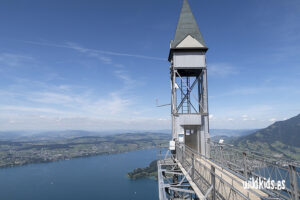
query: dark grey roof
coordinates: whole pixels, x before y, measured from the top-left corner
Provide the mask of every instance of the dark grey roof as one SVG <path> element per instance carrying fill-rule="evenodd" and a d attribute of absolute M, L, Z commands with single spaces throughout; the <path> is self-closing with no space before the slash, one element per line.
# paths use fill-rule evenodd
<path fill-rule="evenodd" d="M 204 46 L 204 48 L 207 48 L 204 41 L 196 21 L 194 17 L 188 2 L 188 0 L 183 0 L 183 4 L 182 6 L 180 15 L 176 31 L 174 40 L 171 45 L 171 48 L 176 48 L 176 47 L 182 40 L 186 38 L 186 36 L 190 35 Z"/>

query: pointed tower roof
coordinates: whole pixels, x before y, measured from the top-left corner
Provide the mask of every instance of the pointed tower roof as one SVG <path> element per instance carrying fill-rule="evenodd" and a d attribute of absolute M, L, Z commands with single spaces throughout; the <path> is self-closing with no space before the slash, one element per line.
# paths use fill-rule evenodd
<path fill-rule="evenodd" d="M 171 43 L 171 47 L 172 49 L 181 48 L 198 48 L 207 49 L 206 45 L 204 41 L 201 33 L 198 26 L 193 14 L 189 5 L 188 0 L 183 0 L 183 3 L 176 31 L 174 40 Z M 198 44 L 189 46 L 190 45 L 179 45 L 183 40 L 187 40 L 188 44 L 192 41 L 196 42 Z"/>

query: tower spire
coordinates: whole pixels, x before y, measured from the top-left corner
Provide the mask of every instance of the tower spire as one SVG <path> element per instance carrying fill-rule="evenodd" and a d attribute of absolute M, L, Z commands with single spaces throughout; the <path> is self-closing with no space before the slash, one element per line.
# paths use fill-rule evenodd
<path fill-rule="evenodd" d="M 198 48 L 207 49 L 206 45 L 204 41 L 201 33 L 198 26 L 190 7 L 188 0 L 183 0 L 183 4 L 181 10 L 179 20 L 178 22 L 174 40 L 171 43 L 171 49 L 182 48 L 182 47 L 191 48 Z M 185 39 L 189 41 L 188 44 L 191 44 L 189 45 L 185 44 L 184 46 L 180 45 Z"/>

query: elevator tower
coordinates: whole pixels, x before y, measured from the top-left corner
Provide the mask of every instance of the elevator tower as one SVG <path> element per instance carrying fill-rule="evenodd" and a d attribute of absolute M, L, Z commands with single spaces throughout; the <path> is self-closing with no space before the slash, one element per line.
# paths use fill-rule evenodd
<path fill-rule="evenodd" d="M 171 103 L 172 125 L 172 139 L 183 142 L 189 147 L 205 156 L 209 157 L 210 153 L 209 144 L 209 122 L 208 107 L 207 84 L 207 80 L 206 53 L 208 49 L 204 41 L 196 21 L 189 5 L 188 0 L 183 0 L 183 4 L 181 10 L 179 19 L 176 30 L 175 37 L 170 43 L 169 61 L 171 65 L 170 67 L 171 83 Z"/>

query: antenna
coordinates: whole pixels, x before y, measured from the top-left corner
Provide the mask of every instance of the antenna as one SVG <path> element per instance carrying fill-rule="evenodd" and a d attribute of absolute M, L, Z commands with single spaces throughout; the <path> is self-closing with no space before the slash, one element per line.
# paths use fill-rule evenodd
<path fill-rule="evenodd" d="M 171 103 L 167 104 L 163 104 L 159 105 L 158 103 L 158 99 L 156 97 L 156 107 L 162 107 L 166 106 L 171 105 Z"/>

